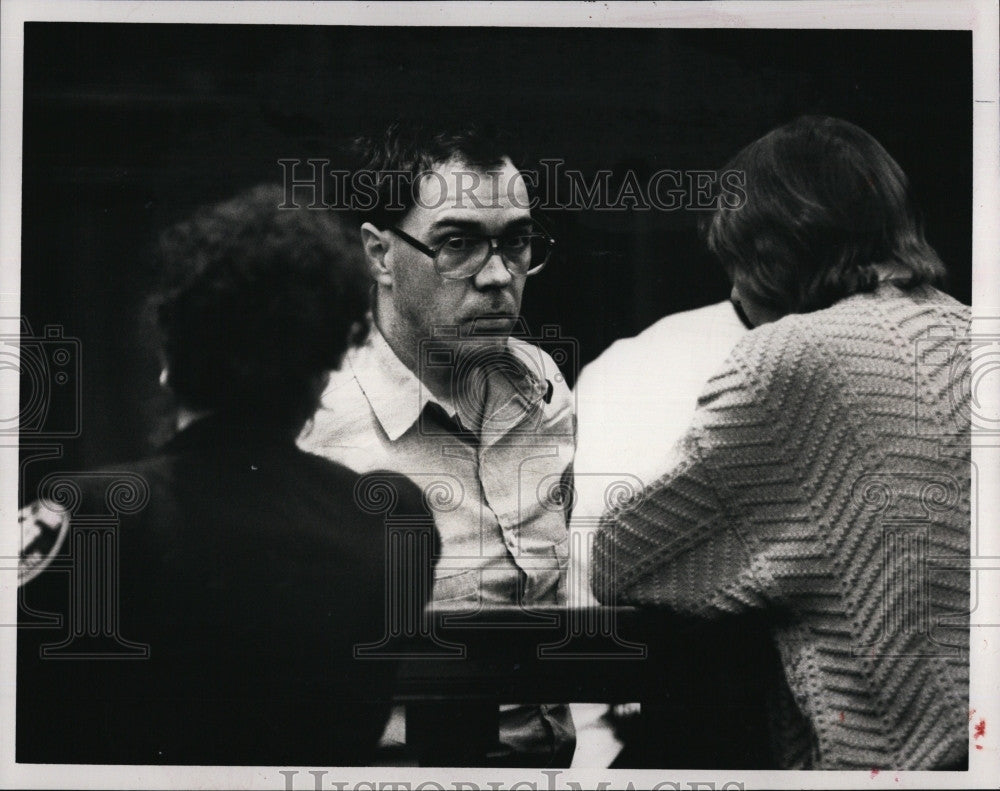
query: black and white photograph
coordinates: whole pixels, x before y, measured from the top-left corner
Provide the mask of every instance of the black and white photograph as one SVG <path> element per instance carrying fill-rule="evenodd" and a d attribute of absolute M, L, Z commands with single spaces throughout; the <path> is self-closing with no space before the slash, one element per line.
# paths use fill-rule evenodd
<path fill-rule="evenodd" d="M 996 2 L 363 3 L 207 2 L 5 2 L 3 9 L 0 228 L 0 448 L 3 452 L 0 649 L 0 787 L 353 789 L 806 788 L 995 787 L 1000 761 L 996 627 L 1000 625 L 1000 502 L 1000 137 Z"/>

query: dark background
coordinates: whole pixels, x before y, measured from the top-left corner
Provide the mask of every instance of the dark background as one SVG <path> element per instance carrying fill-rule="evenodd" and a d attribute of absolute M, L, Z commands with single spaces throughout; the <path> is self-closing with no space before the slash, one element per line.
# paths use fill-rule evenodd
<path fill-rule="evenodd" d="M 487 118 L 510 128 L 526 141 L 529 160 L 555 156 L 581 171 L 635 169 L 643 182 L 654 170 L 716 169 L 752 139 L 802 113 L 832 114 L 854 121 L 879 139 L 910 176 L 932 242 L 951 269 L 950 292 L 965 303 L 971 300 L 971 194 L 972 150 L 971 33 L 962 31 L 826 31 L 455 28 L 388 28 L 27 23 L 25 29 L 22 311 L 38 336 L 44 325 L 62 325 L 66 336 L 80 339 L 81 436 L 62 442 L 63 459 L 31 464 L 33 479 L 51 462 L 64 469 L 86 469 L 143 454 L 156 427 L 158 366 L 138 329 L 141 304 L 155 277 L 145 252 L 159 231 L 199 207 L 263 181 L 281 181 L 278 158 L 332 158 L 338 139 L 380 127 L 397 117 Z M 705 252 L 696 232 L 697 211 L 562 211 L 549 214 L 562 249 L 561 258 L 528 284 L 523 312 L 531 330 L 554 323 L 579 344 L 579 365 L 590 361 L 618 337 L 634 334 L 667 313 L 707 304 L 728 295 L 726 278 Z M 73 404 L 56 398 L 48 405 L 51 420 L 64 422 Z"/>

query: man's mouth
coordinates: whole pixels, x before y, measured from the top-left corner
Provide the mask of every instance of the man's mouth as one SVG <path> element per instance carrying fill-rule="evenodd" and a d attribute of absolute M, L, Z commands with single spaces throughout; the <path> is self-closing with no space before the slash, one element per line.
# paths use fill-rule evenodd
<path fill-rule="evenodd" d="M 485 334 L 492 334 L 498 331 L 505 331 L 509 332 L 518 317 L 517 313 L 505 312 L 488 312 L 475 315 L 468 321 L 471 326 L 470 335 Z"/>

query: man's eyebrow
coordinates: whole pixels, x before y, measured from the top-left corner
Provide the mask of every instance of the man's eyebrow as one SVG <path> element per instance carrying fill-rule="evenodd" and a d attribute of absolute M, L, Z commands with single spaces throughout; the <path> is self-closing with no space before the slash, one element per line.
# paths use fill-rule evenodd
<path fill-rule="evenodd" d="M 433 233 L 445 229 L 454 229 L 462 231 L 475 231 L 487 235 L 484 224 L 480 221 L 457 218 L 443 218 L 433 221 L 428 231 Z M 512 229 L 530 227 L 535 225 L 531 217 L 521 217 L 510 221 L 504 225 L 502 232 L 506 232 Z"/>
<path fill-rule="evenodd" d="M 483 225 L 476 221 L 472 220 L 454 219 L 442 218 L 433 222 L 430 227 L 429 231 L 436 231 L 445 228 L 455 228 L 461 230 L 482 230 Z"/>

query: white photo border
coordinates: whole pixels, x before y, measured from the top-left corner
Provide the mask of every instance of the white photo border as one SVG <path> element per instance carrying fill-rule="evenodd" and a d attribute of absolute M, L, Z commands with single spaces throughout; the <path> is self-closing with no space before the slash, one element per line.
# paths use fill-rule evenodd
<path fill-rule="evenodd" d="M 659 3 L 512 2 L 508 3 L 428 2 L 34 2 L 7 0 L 0 6 L 2 41 L 0 56 L 0 315 L 20 315 L 21 158 L 24 22 L 29 21 L 308 25 L 749 28 L 935 29 L 971 30 L 973 43 L 973 331 L 1000 333 L 1000 105 L 998 101 L 998 5 L 990 0 L 915 0 L 911 2 L 693 2 Z M 969 772 L 785 772 L 684 770 L 535 770 L 402 768 L 101 766 L 16 764 L 14 760 L 16 628 L 0 629 L 0 788 L 289 788 L 394 788 L 489 788 L 560 788 L 577 787 L 692 788 L 957 788 L 993 785 L 1000 776 L 1000 732 L 988 730 L 981 750 L 970 750 Z M 1000 630 L 1000 532 L 995 529 L 1000 511 L 1000 447 L 974 441 L 973 454 L 982 488 L 973 504 L 973 522 L 979 529 L 972 568 L 979 570 L 977 619 L 992 625 L 972 627 L 970 705 L 987 723 L 1000 723 Z M 0 625 L 17 623 L 17 575 L 9 559 L 17 558 L 18 540 L 16 531 L 18 447 L 13 443 L 0 447 L 0 560 Z M 0 391 L 4 414 L 17 414 L 17 392 Z M 983 407 L 998 415 L 998 400 Z"/>

